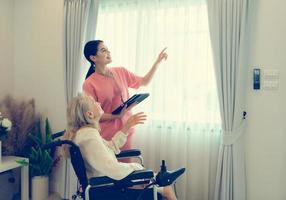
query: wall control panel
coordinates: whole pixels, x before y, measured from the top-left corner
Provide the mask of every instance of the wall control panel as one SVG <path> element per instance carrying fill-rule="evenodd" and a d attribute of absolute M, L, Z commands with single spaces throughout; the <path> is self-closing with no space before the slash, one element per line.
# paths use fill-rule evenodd
<path fill-rule="evenodd" d="M 269 68 L 267 69 L 263 69 L 256 67 L 254 67 L 253 70 L 253 90 L 262 90 L 260 89 L 267 90 L 278 90 L 279 86 L 279 70 L 277 69 L 273 69 Z"/>

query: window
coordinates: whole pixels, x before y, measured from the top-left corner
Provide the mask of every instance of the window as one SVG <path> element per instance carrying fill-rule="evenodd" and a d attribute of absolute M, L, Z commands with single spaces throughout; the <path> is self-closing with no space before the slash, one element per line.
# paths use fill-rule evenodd
<path fill-rule="evenodd" d="M 102 39 L 110 50 L 113 61 L 110 66 L 124 66 L 129 70 L 139 75 L 143 75 L 150 69 L 158 54 L 164 47 L 168 47 L 167 51 L 169 55 L 168 60 L 160 65 L 152 81 L 147 88 L 140 89 L 150 93 L 150 97 L 141 104 L 137 106 L 137 110 L 143 110 L 148 113 L 149 119 L 168 122 L 177 122 L 190 124 L 199 123 L 219 123 L 219 112 L 214 72 L 208 26 L 207 8 L 205 2 L 196 0 L 187 1 L 183 0 L 177 1 L 163 0 L 151 1 L 129 0 L 101 0 L 97 25 L 96 39 Z"/>
<path fill-rule="evenodd" d="M 161 159 L 165 159 L 169 169 L 186 166 L 187 170 L 191 169 L 192 173 L 187 173 L 178 183 L 178 189 L 179 199 L 208 199 L 210 183 L 214 181 L 220 136 L 220 124 L 219 109 L 209 33 L 208 26 L 207 6 L 205 0 L 105 0 L 100 2 L 100 6 L 97 26 L 96 39 L 102 39 L 110 50 L 113 61 L 109 66 L 123 66 L 139 75 L 144 75 L 149 70 L 159 53 L 164 47 L 168 47 L 167 51 L 169 56 L 167 61 L 161 63 L 152 81 L 147 88 L 140 88 L 140 92 L 149 92 L 151 96 L 134 108 L 147 113 L 148 119 L 145 125 L 136 127 L 136 132 L 133 145 L 141 150 L 145 159 L 144 165 L 151 169 L 158 169 Z"/>

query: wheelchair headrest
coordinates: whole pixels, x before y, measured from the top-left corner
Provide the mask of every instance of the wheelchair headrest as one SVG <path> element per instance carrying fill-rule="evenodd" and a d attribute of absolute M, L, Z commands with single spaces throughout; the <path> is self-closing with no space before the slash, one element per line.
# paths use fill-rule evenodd
<path fill-rule="evenodd" d="M 51 136 L 53 140 L 56 138 L 63 136 L 65 132 L 65 130 L 52 134 L 52 136 Z"/>

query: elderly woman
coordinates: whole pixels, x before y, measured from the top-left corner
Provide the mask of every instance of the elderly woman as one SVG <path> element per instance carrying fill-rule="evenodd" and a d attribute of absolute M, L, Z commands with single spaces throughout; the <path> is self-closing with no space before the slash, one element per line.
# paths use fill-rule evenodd
<path fill-rule="evenodd" d="M 99 121 L 103 113 L 99 103 L 94 101 L 92 97 L 85 95 L 80 95 L 72 99 L 68 106 L 67 113 L 68 127 L 64 138 L 71 140 L 79 146 L 86 166 L 87 174 L 88 178 L 99 176 L 107 176 L 116 180 L 120 180 L 124 178 L 134 171 L 144 169 L 139 163 L 125 163 L 117 161 L 115 154 L 120 153 L 120 148 L 126 143 L 128 135 L 128 130 L 132 127 L 138 124 L 143 124 L 146 119 L 146 115 L 144 113 L 140 112 L 131 116 L 125 123 L 120 131 L 119 131 L 108 141 L 102 138 L 99 132 Z M 171 187 L 167 186 L 168 187 L 158 188 L 158 192 L 162 194 L 167 200 L 175 200 L 177 199 Z M 139 195 L 141 191 L 140 189 L 130 189 L 135 196 Z"/>

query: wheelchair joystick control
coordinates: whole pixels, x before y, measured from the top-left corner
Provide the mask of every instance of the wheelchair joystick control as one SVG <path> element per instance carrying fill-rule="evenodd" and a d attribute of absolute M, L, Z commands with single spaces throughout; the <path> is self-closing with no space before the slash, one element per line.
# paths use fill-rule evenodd
<path fill-rule="evenodd" d="M 161 172 L 166 172 L 167 170 L 167 168 L 165 164 L 165 160 L 162 160 L 161 169 L 160 173 Z"/>
<path fill-rule="evenodd" d="M 185 172 L 185 168 L 180 168 L 176 170 L 172 171 L 167 171 L 167 168 L 165 164 L 165 160 L 162 160 L 161 169 L 156 176 L 156 184 L 162 187 L 162 186 L 166 186 L 170 185 L 180 176 Z"/>

